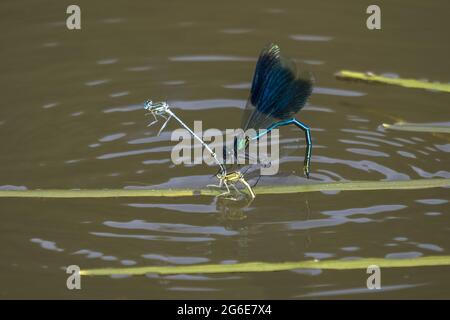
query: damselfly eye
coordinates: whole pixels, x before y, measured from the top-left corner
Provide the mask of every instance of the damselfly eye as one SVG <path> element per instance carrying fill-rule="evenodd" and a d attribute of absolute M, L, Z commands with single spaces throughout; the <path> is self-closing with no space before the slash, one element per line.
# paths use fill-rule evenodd
<path fill-rule="evenodd" d="M 145 101 L 144 105 L 144 109 L 149 110 L 150 110 L 150 107 L 151 109 L 153 103 L 152 102 L 151 100 L 146 100 L 148 101 Z"/>

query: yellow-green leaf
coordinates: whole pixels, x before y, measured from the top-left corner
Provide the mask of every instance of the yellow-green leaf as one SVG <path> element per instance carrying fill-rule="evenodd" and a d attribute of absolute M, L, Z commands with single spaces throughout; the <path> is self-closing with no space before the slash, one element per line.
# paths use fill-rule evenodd
<path fill-rule="evenodd" d="M 391 124 L 383 124 L 383 127 L 387 129 L 394 130 L 402 131 L 419 132 L 445 133 L 450 133 L 450 126 L 437 125 L 431 124 L 410 123 L 402 122 L 397 122 L 399 123 Z"/>
<path fill-rule="evenodd" d="M 150 273 L 165 275 L 170 274 L 229 273 L 266 272 L 283 271 L 297 269 L 321 269 L 338 270 L 365 269 L 371 265 L 376 265 L 382 268 L 388 268 L 438 266 L 450 266 L 450 256 L 429 256 L 407 259 L 368 258 L 353 260 L 324 260 L 322 261 L 312 260 L 296 262 L 283 262 L 277 263 L 255 262 L 228 264 L 211 264 L 184 266 L 156 266 L 140 267 L 118 268 L 92 269 L 81 270 L 79 274 L 87 276 L 124 275 L 144 275 Z"/>
<path fill-rule="evenodd" d="M 373 190 L 391 190 L 420 189 L 450 186 L 450 179 L 435 178 L 433 179 L 424 179 L 393 181 L 355 181 L 333 182 L 313 182 L 296 185 L 286 185 L 260 186 L 253 189 L 256 195 L 271 194 L 282 194 L 325 191 L 350 191 Z M 17 197 L 40 198 L 104 198 L 127 197 L 177 197 L 196 196 L 200 195 L 205 196 L 215 196 L 224 191 L 213 189 L 151 189 L 147 190 L 117 189 L 92 189 L 90 190 L 0 190 L 0 197 L 6 197 L 13 198 Z"/>
<path fill-rule="evenodd" d="M 408 88 L 415 88 L 431 90 L 439 91 L 444 92 L 450 92 L 450 84 L 446 83 L 431 82 L 412 79 L 393 78 L 389 77 L 382 76 L 367 72 L 367 73 L 351 71 L 347 70 L 341 70 L 335 74 L 336 78 L 342 80 L 354 80 L 359 81 L 385 84 L 396 85 Z"/>

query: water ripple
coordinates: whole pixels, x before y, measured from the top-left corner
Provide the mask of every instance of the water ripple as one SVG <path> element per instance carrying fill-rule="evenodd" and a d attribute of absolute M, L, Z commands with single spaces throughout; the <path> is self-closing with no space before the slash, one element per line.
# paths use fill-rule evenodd
<path fill-rule="evenodd" d="M 29 189 L 25 186 L 21 186 L 9 185 L 0 185 L 0 190 L 6 190 L 19 191 L 23 191 Z"/>
<path fill-rule="evenodd" d="M 186 204 L 157 204 L 137 203 L 131 203 L 127 206 L 138 208 L 160 208 L 169 210 L 174 211 L 188 213 L 213 213 L 217 212 L 215 205 L 197 205 L 185 203 Z"/>
<path fill-rule="evenodd" d="M 337 140 L 339 141 L 346 144 L 361 145 L 373 147 L 379 147 L 379 145 L 377 144 L 365 142 L 354 140 L 341 139 Z"/>
<path fill-rule="evenodd" d="M 284 222 L 288 230 L 307 230 L 326 227 L 332 227 L 340 225 L 351 222 L 360 223 L 365 223 L 373 221 L 369 218 L 351 219 L 343 217 L 334 217 L 332 218 L 319 219 L 300 221 L 296 221 Z"/>
<path fill-rule="evenodd" d="M 100 252 L 87 249 L 82 249 L 72 253 L 75 254 L 84 255 L 89 259 L 93 259 L 98 258 L 105 261 L 117 261 L 118 259 L 117 257 L 109 255 L 104 255 L 104 254 Z"/>
<path fill-rule="evenodd" d="M 124 106 L 118 107 L 108 108 L 103 110 L 104 113 L 121 112 L 126 112 L 140 110 L 144 110 L 144 105 L 143 103 L 141 104 Z"/>
<path fill-rule="evenodd" d="M 389 180 L 409 180 L 410 178 L 409 176 L 403 173 L 398 172 L 392 169 L 372 161 L 364 160 L 359 161 L 355 161 L 340 159 L 332 158 L 324 156 L 315 156 L 313 160 L 321 163 L 336 164 L 341 164 L 345 165 L 367 172 L 374 171 L 379 173 L 385 176 Z"/>
<path fill-rule="evenodd" d="M 440 144 L 435 144 L 434 146 L 441 151 L 448 153 L 450 153 L 450 144 L 446 144 L 438 145 Z"/>
<path fill-rule="evenodd" d="M 101 142 L 108 142 L 112 141 L 117 140 L 127 135 L 125 134 L 127 133 L 116 133 L 114 134 L 108 135 L 103 137 L 98 140 Z"/>
<path fill-rule="evenodd" d="M 136 72 L 141 72 L 150 70 L 153 68 L 150 66 L 146 65 L 144 66 L 139 66 L 126 68 L 127 71 Z"/>
<path fill-rule="evenodd" d="M 65 249 L 58 248 L 56 245 L 56 243 L 51 241 L 45 240 L 38 238 L 33 238 L 29 240 L 31 241 L 31 242 L 39 244 L 43 249 L 59 252 L 65 251 L 63 250 Z"/>
<path fill-rule="evenodd" d="M 228 61 L 256 61 L 256 58 L 252 57 L 233 56 L 231 55 L 187 55 L 185 56 L 179 56 L 169 57 L 170 62 L 171 61 L 182 62 L 214 62 L 223 61 L 221 62 Z"/>
<path fill-rule="evenodd" d="M 188 292 L 210 292 L 221 291 L 221 289 L 213 288 L 208 288 L 190 287 L 171 287 L 166 289 L 169 291 L 173 291 Z"/>
<path fill-rule="evenodd" d="M 170 141 L 172 133 L 170 132 L 165 131 L 158 135 L 159 136 L 155 135 L 149 137 L 133 139 L 134 140 L 129 140 L 127 143 L 132 145 L 137 144 L 148 144 L 156 142 L 166 141 Z"/>
<path fill-rule="evenodd" d="M 423 243 L 421 244 L 417 244 L 418 249 L 419 248 L 428 250 L 436 252 L 443 252 L 444 250 L 443 248 L 439 246 L 434 244 Z"/>
<path fill-rule="evenodd" d="M 359 138 L 366 140 L 378 142 L 386 144 L 393 146 L 399 147 L 403 147 L 404 145 L 402 144 L 387 140 L 380 139 L 378 138 L 365 136 L 359 135 L 356 137 Z"/>
<path fill-rule="evenodd" d="M 109 96 L 112 98 L 116 98 L 129 95 L 131 93 L 128 91 L 120 91 L 122 92 L 111 93 Z"/>
<path fill-rule="evenodd" d="M 124 229 L 143 230 L 162 232 L 189 234 L 217 235 L 226 236 L 230 236 L 237 235 L 239 232 L 228 230 L 221 226 L 197 226 L 185 224 L 163 223 L 150 222 L 146 222 L 142 220 L 133 220 L 126 222 L 106 221 L 102 224 L 114 228 Z"/>
<path fill-rule="evenodd" d="M 353 153 L 358 154 L 375 157 L 389 157 L 389 154 L 379 151 L 367 149 L 357 148 L 347 148 L 346 151 Z"/>
<path fill-rule="evenodd" d="M 386 135 L 384 134 L 379 132 L 364 130 L 355 129 L 351 129 L 343 128 L 345 129 L 340 129 L 340 131 L 350 133 L 360 134 L 371 135 L 376 136 L 383 137 Z"/>
<path fill-rule="evenodd" d="M 448 200 L 442 199 L 418 199 L 414 201 L 421 204 L 434 205 L 436 205 L 445 204 L 449 202 Z"/>
<path fill-rule="evenodd" d="M 50 102 L 52 103 L 47 103 L 41 107 L 44 109 L 47 109 L 52 108 L 60 104 L 57 102 Z"/>
<path fill-rule="evenodd" d="M 96 63 L 100 65 L 106 65 L 113 64 L 117 63 L 119 59 L 117 58 L 109 58 L 111 59 L 106 59 L 98 60 Z"/>
<path fill-rule="evenodd" d="M 385 257 L 387 259 L 411 259 L 423 256 L 423 253 L 415 251 L 410 251 L 412 252 L 398 252 L 386 254 Z"/>
<path fill-rule="evenodd" d="M 403 285 L 383 285 L 381 289 L 377 290 L 371 290 L 366 287 L 354 288 L 344 289 L 330 290 L 326 290 L 315 292 L 305 294 L 296 296 L 295 298 L 306 297 L 326 297 L 346 295 L 352 295 L 350 294 L 359 295 L 365 293 L 373 293 L 391 291 L 414 288 L 425 285 L 423 284 L 405 284 Z"/>
<path fill-rule="evenodd" d="M 129 234 L 122 234 L 102 232 L 91 232 L 90 234 L 100 237 L 117 238 L 135 239 L 144 240 L 168 242 L 179 242 L 183 243 L 194 242 L 208 242 L 217 240 L 211 237 L 191 237 L 193 236 L 187 237 L 175 236 L 153 235 Z"/>
<path fill-rule="evenodd" d="M 313 94 L 317 94 L 330 95 L 337 96 L 354 97 L 358 97 L 367 95 L 367 93 L 356 91 L 351 90 L 347 90 L 332 88 L 318 87 L 314 87 L 313 90 Z"/>
<path fill-rule="evenodd" d="M 397 153 L 402 156 L 408 158 L 413 158 L 413 159 L 417 157 L 413 154 L 413 153 L 400 150 L 397 150 Z"/>
<path fill-rule="evenodd" d="M 450 178 L 450 172 L 442 170 L 432 173 L 433 172 L 428 172 L 422 169 L 415 166 L 410 166 L 420 177 L 425 178 L 433 178 L 437 177 L 446 178 Z"/>
<path fill-rule="evenodd" d="M 399 204 L 395 204 L 393 205 L 378 205 L 369 207 L 361 208 L 352 208 L 340 210 L 332 210 L 322 211 L 323 214 L 329 215 L 334 217 L 337 216 L 341 217 L 345 217 L 358 214 L 363 214 L 370 215 L 380 213 L 396 211 L 401 210 L 407 208 L 407 206 Z"/>
<path fill-rule="evenodd" d="M 297 41 L 301 41 L 320 42 L 325 42 L 330 41 L 334 38 L 330 36 L 311 35 L 305 35 L 299 34 L 297 35 L 291 35 L 290 38 Z"/>
<path fill-rule="evenodd" d="M 203 263 L 209 262 L 209 258 L 199 257 L 187 257 L 175 256 L 171 256 L 156 254 L 142 254 L 141 256 L 146 259 L 156 260 L 171 263 L 171 264 L 184 265 Z"/>
<path fill-rule="evenodd" d="M 125 157 L 135 155 L 139 155 L 148 153 L 169 152 L 173 149 L 169 146 L 165 147 L 159 147 L 143 149 L 127 151 L 122 152 L 110 153 L 104 154 L 97 157 L 96 158 L 101 160 L 117 158 L 121 157 Z"/>
<path fill-rule="evenodd" d="M 224 29 L 220 30 L 221 33 L 230 34 L 240 34 L 249 33 L 253 31 L 252 29 L 238 28 L 226 28 L 228 29 Z"/>
<path fill-rule="evenodd" d="M 100 79 L 96 80 L 85 82 L 85 85 L 88 86 L 96 86 L 102 84 L 104 84 L 110 82 L 110 79 Z"/>

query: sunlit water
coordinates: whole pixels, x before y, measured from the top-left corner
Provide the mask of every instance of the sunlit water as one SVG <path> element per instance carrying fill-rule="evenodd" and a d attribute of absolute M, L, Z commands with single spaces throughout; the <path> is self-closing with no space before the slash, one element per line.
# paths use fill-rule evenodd
<path fill-rule="evenodd" d="M 234 128 L 239 126 L 257 56 L 261 47 L 270 41 L 278 43 L 285 54 L 315 75 L 316 83 L 313 96 L 298 118 L 312 127 L 313 144 L 311 181 L 402 180 L 425 178 L 450 178 L 450 139 L 448 135 L 383 130 L 379 125 L 403 120 L 411 122 L 448 122 L 448 94 L 395 87 L 339 82 L 332 75 L 340 69 L 377 72 L 447 82 L 450 78 L 448 67 L 449 46 L 443 26 L 447 13 L 436 4 L 415 1 L 404 8 L 399 4 L 384 5 L 383 31 L 368 31 L 365 27 L 365 4 L 360 1 L 323 5 L 299 2 L 238 4 L 201 2 L 143 2 L 126 8 L 109 2 L 80 2 L 83 14 L 82 31 L 67 31 L 64 21 L 66 4 L 43 6 L 28 0 L 29 12 L 23 12 L 21 3 L 2 1 L 2 52 L 0 138 L 3 151 L 0 157 L 0 189 L 203 187 L 212 182 L 216 168 L 203 165 L 175 166 L 171 160 L 173 122 L 157 137 L 158 126 L 147 128 L 150 118 L 144 116 L 143 103 L 146 99 L 169 100 L 173 108 L 187 123 L 202 119 L 204 128 Z M 370 257 L 401 258 L 449 254 L 449 190 L 442 188 L 410 191 L 329 192 L 260 196 L 247 208 L 208 197 L 111 199 L 1 199 L 1 297 L 228 298 L 382 298 L 405 297 L 448 298 L 448 267 L 383 270 L 381 292 L 369 291 L 366 287 L 366 270 L 342 271 L 299 270 L 272 273 L 125 277 L 82 278 L 82 291 L 67 291 L 64 267 L 75 263 L 83 268 L 230 263 L 256 261 L 272 262 Z M 302 174 L 303 148 L 282 158 L 280 176 L 261 178 L 260 185 L 307 183 Z M 295 129 L 282 130 L 283 139 L 295 139 L 302 147 L 304 139 Z"/>

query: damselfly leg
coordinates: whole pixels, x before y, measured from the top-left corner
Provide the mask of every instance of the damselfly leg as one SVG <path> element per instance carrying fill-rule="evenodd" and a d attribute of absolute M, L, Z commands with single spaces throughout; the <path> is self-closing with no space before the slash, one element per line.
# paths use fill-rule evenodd
<path fill-rule="evenodd" d="M 289 119 L 277 122 L 268 127 L 267 129 L 255 137 L 254 139 L 257 139 L 267 134 L 274 129 L 279 127 L 288 125 L 293 124 L 301 129 L 305 133 L 306 147 L 304 161 L 304 165 L 303 169 L 305 174 L 307 178 L 309 178 L 310 170 L 310 163 L 312 148 L 312 141 L 309 126 L 301 122 L 294 118 Z"/>
<path fill-rule="evenodd" d="M 154 117 L 154 121 L 153 121 L 146 126 L 149 127 L 150 127 L 157 123 L 159 121 L 154 113 L 150 112 L 146 114 L 146 116 L 148 115 L 152 115 Z"/>
<path fill-rule="evenodd" d="M 170 120 L 172 116 L 172 115 L 167 116 L 169 117 L 164 117 L 164 116 L 162 117 L 166 119 L 165 123 L 163 124 L 157 134 L 159 136 L 166 126 Z"/>

